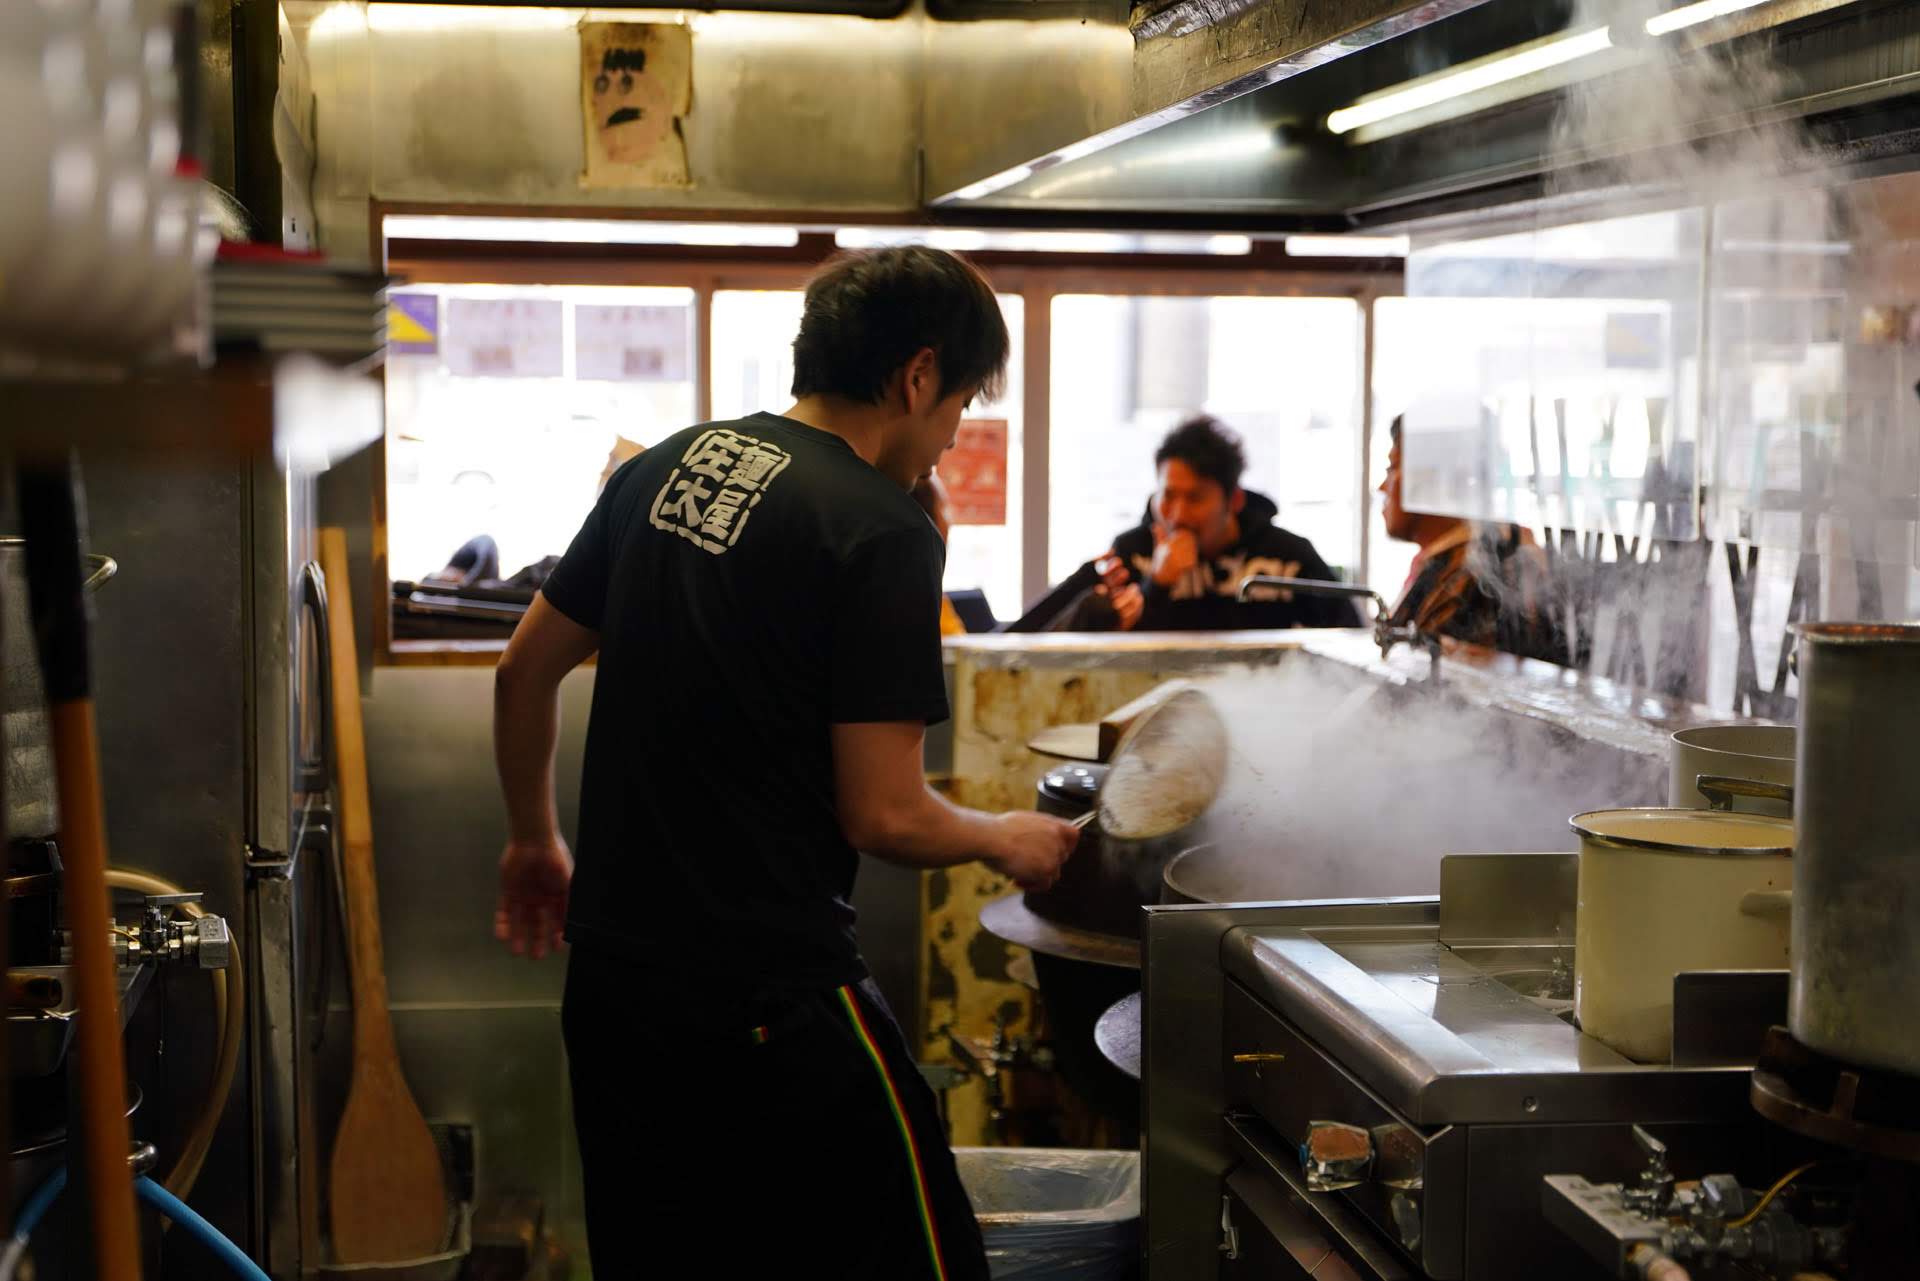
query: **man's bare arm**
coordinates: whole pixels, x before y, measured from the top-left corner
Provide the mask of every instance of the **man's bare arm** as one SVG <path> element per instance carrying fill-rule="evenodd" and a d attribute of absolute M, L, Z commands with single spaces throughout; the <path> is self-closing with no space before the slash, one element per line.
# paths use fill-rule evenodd
<path fill-rule="evenodd" d="M 1051 886 L 1078 839 L 1077 829 L 1057 819 L 1029 811 L 992 815 L 951 804 L 926 785 L 923 769 L 924 726 L 914 722 L 834 724 L 832 734 L 837 806 L 843 831 L 854 847 L 888 861 L 916 867 L 945 867 L 977 860 L 1012 878 L 1025 889 Z"/>
<path fill-rule="evenodd" d="M 500 894 L 494 924 L 496 937 L 519 953 L 531 952 L 537 959 L 559 942 L 573 862 L 559 831 L 552 772 L 559 725 L 558 694 L 562 679 L 599 647 L 599 633 L 578 625 L 537 593 L 495 671 L 494 753 L 508 813 L 509 839 L 500 864 Z"/>

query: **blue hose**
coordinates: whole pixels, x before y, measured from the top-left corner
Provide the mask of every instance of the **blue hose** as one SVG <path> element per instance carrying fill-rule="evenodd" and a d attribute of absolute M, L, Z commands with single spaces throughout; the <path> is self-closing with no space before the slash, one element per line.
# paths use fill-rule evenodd
<path fill-rule="evenodd" d="M 247 1281 L 271 1281 L 267 1274 L 237 1246 L 187 1205 L 150 1178 L 142 1175 L 134 1180 L 136 1195 L 209 1248 L 237 1276 Z M 8 1277 L 28 1239 L 67 1185 L 67 1171 L 64 1166 L 56 1169 L 26 1201 L 17 1217 L 14 1236 L 0 1260 Z"/>
<path fill-rule="evenodd" d="M 23 1205 L 16 1219 L 15 1236 L 24 1240 L 30 1237 L 41 1220 L 64 1189 L 67 1181 L 67 1168 L 63 1165 L 56 1168 L 52 1173 L 31 1195 Z"/>
<path fill-rule="evenodd" d="M 249 1281 L 271 1281 L 267 1274 L 237 1246 L 186 1204 L 149 1177 L 141 1176 L 135 1180 L 136 1195 L 204 1244 L 230 1268 L 235 1275 Z"/>

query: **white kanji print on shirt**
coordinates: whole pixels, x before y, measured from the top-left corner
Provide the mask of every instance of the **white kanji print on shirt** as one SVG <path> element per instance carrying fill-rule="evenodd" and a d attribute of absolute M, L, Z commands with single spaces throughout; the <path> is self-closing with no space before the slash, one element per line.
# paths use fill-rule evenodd
<path fill-rule="evenodd" d="M 650 522 L 655 528 L 676 533 L 715 555 L 724 553 L 738 541 L 753 510 L 792 458 L 777 446 L 729 430 L 716 428 L 702 433 L 690 445 L 656 497 L 650 513 Z"/>
<path fill-rule="evenodd" d="M 1243 583 L 1249 576 L 1297 577 L 1301 568 L 1300 562 L 1264 557 L 1251 557 L 1244 553 L 1235 553 L 1196 565 L 1185 573 L 1168 591 L 1169 598 L 1178 601 L 1194 599 L 1210 595 L 1237 597 Z M 1258 589 L 1252 600 L 1263 602 L 1291 602 L 1294 594 L 1286 589 Z M 1143 583 L 1152 580 L 1152 558 L 1146 554 L 1132 557 L 1133 566 Z"/>

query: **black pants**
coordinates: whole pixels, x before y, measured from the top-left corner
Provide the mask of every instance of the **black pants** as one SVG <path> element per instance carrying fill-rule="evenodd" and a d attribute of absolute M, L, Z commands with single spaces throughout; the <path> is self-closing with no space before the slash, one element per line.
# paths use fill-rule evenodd
<path fill-rule="evenodd" d="M 800 1276 L 866 1281 L 984 1281 L 988 1274 L 981 1235 L 940 1125 L 934 1096 L 915 1067 L 905 1039 L 871 980 L 847 987 L 756 999 L 691 992 L 671 979 L 577 946 L 570 954 L 563 1017 L 584 1183 L 586 1222 L 595 1280 Z"/>

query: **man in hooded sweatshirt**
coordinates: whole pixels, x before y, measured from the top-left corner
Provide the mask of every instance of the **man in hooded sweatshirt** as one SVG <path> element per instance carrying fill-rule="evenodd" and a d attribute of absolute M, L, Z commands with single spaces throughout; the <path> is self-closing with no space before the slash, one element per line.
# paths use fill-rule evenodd
<path fill-rule="evenodd" d="M 1045 626 L 1073 630 L 1187 631 L 1361 626 L 1361 616 L 1349 600 L 1269 590 L 1244 603 L 1238 599 L 1241 583 L 1252 574 L 1340 581 L 1307 540 L 1273 523 L 1278 509 L 1268 497 L 1241 488 L 1245 454 L 1239 436 L 1216 419 L 1203 414 L 1183 422 L 1166 437 L 1154 455 L 1159 485 L 1141 524 L 1117 537 L 1110 552 L 1088 564 L 1048 595 L 1061 606 Z"/>

